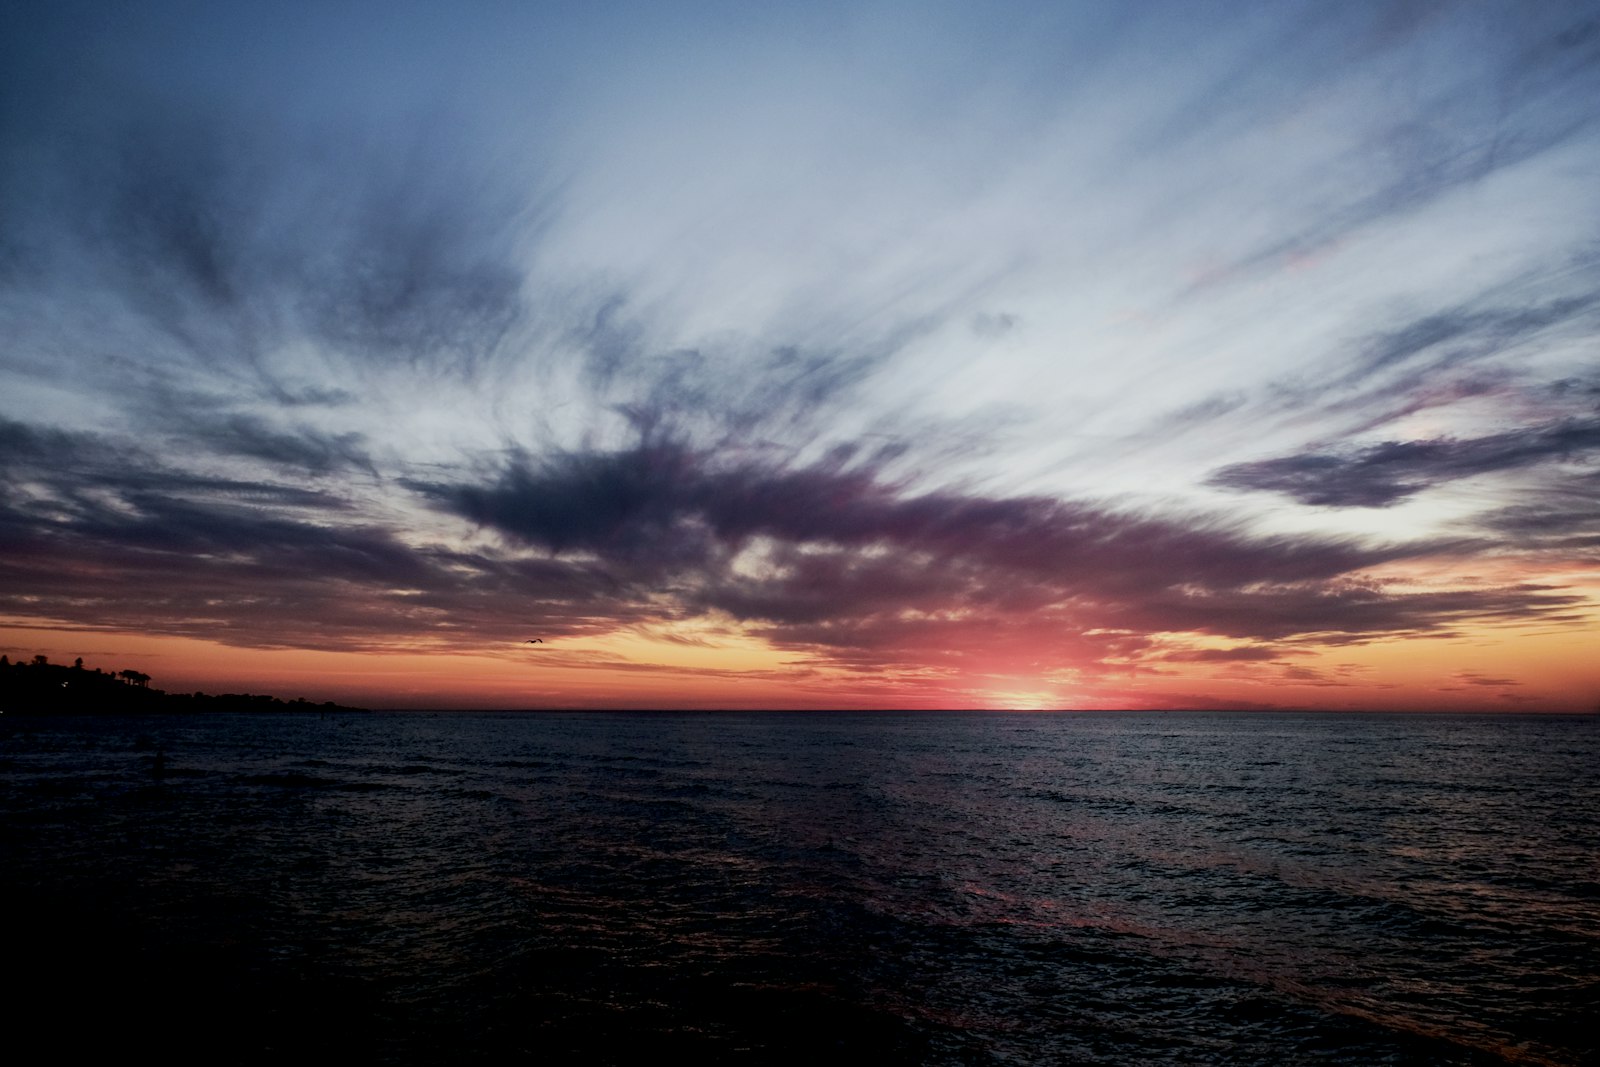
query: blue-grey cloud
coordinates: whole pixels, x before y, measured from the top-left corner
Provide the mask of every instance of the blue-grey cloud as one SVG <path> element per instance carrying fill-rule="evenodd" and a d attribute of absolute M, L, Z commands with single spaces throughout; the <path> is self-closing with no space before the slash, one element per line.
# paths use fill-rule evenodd
<path fill-rule="evenodd" d="M 1409 106 L 1376 110 L 1366 139 L 1331 167 L 1343 180 L 1327 190 L 1331 203 L 1298 231 L 1275 238 L 1229 266 L 1229 273 L 1271 266 L 1328 248 L 1361 229 L 1417 213 L 1451 192 L 1531 161 L 1593 131 L 1596 119 L 1589 102 L 1600 88 L 1600 19 L 1585 5 L 1553 5 L 1534 11 L 1512 5 L 1486 5 L 1476 13 L 1494 40 L 1485 43 L 1443 3 L 1424 17 L 1397 22 L 1393 5 L 1356 6 L 1324 43 L 1320 56 L 1306 47 L 1279 49 L 1280 61 L 1307 65 L 1293 74 L 1280 70 L 1278 83 L 1305 91 L 1329 75 L 1325 62 L 1359 63 L 1383 52 L 1416 62 L 1419 52 L 1455 47 L 1475 64 L 1461 76 L 1434 84 L 1402 66 L 1393 77 L 1411 83 Z M 1309 20 L 1309 26 L 1326 31 L 1330 24 Z"/>
<path fill-rule="evenodd" d="M 238 479 L 198 473 L 169 463 L 135 441 L 14 421 L 0 417 L 0 483 L 9 488 L 13 509 L 24 509 L 30 488 L 44 492 L 50 509 L 84 506 L 100 509 L 119 494 L 155 494 L 159 496 L 198 496 L 259 503 L 276 507 L 344 510 L 342 498 L 327 491 L 290 482 Z M 277 443 L 292 450 L 304 447 L 316 456 L 315 445 Z"/>
<path fill-rule="evenodd" d="M 1232 489 L 1277 492 L 1310 506 L 1385 507 L 1400 503 L 1434 486 L 1477 475 L 1525 468 L 1557 461 L 1587 461 L 1600 451 L 1600 421 L 1592 418 L 1516 430 L 1476 438 L 1397 441 L 1336 452 L 1317 452 L 1229 466 L 1213 474 L 1211 484 Z"/>
<path fill-rule="evenodd" d="M 387 145 L 332 129 L 310 134 L 259 127 L 241 129 L 232 117 L 206 113 L 191 102 L 153 99 L 84 127 L 54 132 L 55 143 L 18 155 L 43 155 L 66 186 L 56 207 L 60 232 L 92 248 L 101 282 L 200 364 L 258 361 L 269 351 L 304 338 L 350 358 L 404 362 L 467 372 L 492 355 L 523 313 L 522 274 L 513 257 L 518 232 L 516 206 L 497 202 L 436 157 L 449 138 Z M 148 112 L 173 111 L 153 125 Z"/>
<path fill-rule="evenodd" d="M 1600 289 L 1583 294 L 1534 303 L 1524 307 L 1464 307 L 1429 315 L 1394 331 L 1382 333 L 1370 340 L 1340 385 L 1347 385 L 1408 362 L 1422 360 L 1430 374 L 1503 353 L 1541 332 L 1588 317 L 1600 303 Z"/>
<path fill-rule="evenodd" d="M 328 433 L 305 427 L 280 429 L 255 416 L 237 414 L 184 427 L 189 439 L 220 455 L 236 455 L 261 460 L 276 466 L 297 469 L 313 475 L 325 475 L 344 469 L 357 469 L 376 476 L 376 470 L 364 447 L 362 434 L 354 433 Z"/>
<path fill-rule="evenodd" d="M 1600 554 L 1600 472 L 1588 472 L 1520 487 L 1510 495 L 1511 503 L 1492 508 L 1477 517 L 1476 522 L 1498 542 L 1528 553 L 1547 552 L 1593 560 Z"/>

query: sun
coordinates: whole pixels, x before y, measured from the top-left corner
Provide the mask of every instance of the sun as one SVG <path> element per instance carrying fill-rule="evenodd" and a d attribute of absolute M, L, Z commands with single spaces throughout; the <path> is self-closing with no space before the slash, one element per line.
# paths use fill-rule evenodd
<path fill-rule="evenodd" d="M 1055 693 L 1044 690 L 1005 690 L 1003 691 L 988 691 L 986 699 L 986 706 L 994 710 L 1037 711 L 1054 710 L 1061 702 Z"/>

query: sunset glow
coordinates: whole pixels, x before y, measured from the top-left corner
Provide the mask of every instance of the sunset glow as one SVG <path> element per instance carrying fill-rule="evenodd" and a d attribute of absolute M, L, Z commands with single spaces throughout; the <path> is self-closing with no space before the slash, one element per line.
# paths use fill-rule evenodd
<path fill-rule="evenodd" d="M 364 5 L 22 5 L 0 17 L 0 652 L 144 671 L 167 691 L 256 691 L 384 708 L 1242 708 L 1594 710 L 1600 699 L 1600 32 L 1577 4 L 1375 4 L 862 4 L 759 8 Z"/>

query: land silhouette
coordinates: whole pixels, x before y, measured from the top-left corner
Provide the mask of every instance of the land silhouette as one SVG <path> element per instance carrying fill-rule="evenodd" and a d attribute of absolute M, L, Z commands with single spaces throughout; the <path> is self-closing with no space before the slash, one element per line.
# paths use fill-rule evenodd
<path fill-rule="evenodd" d="M 150 687 L 151 676 L 131 668 L 114 671 L 85 667 L 80 657 L 70 666 L 51 664 L 45 655 L 36 655 L 29 661 L 12 662 L 8 655 L 0 655 L 0 712 L 7 714 L 99 714 L 300 711 L 362 711 L 330 702 L 314 703 L 301 698 L 286 701 L 269 695 L 227 693 L 213 696 L 202 692 L 172 693 Z"/>

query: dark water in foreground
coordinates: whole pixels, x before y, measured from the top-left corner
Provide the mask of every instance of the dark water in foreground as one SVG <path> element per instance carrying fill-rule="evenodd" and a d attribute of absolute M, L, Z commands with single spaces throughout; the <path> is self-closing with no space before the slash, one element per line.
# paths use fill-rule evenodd
<path fill-rule="evenodd" d="M 701 1061 L 935 1063 L 1596 1063 L 1600 1012 L 1600 726 L 1594 718 L 1286 715 L 378 714 L 374 715 L 0 720 L 0 904 L 5 905 L 6 1049 L 153 1053 L 168 1062 L 259 1062 L 336 1054 L 371 1062 L 643 1062 L 682 1053 Z"/>

